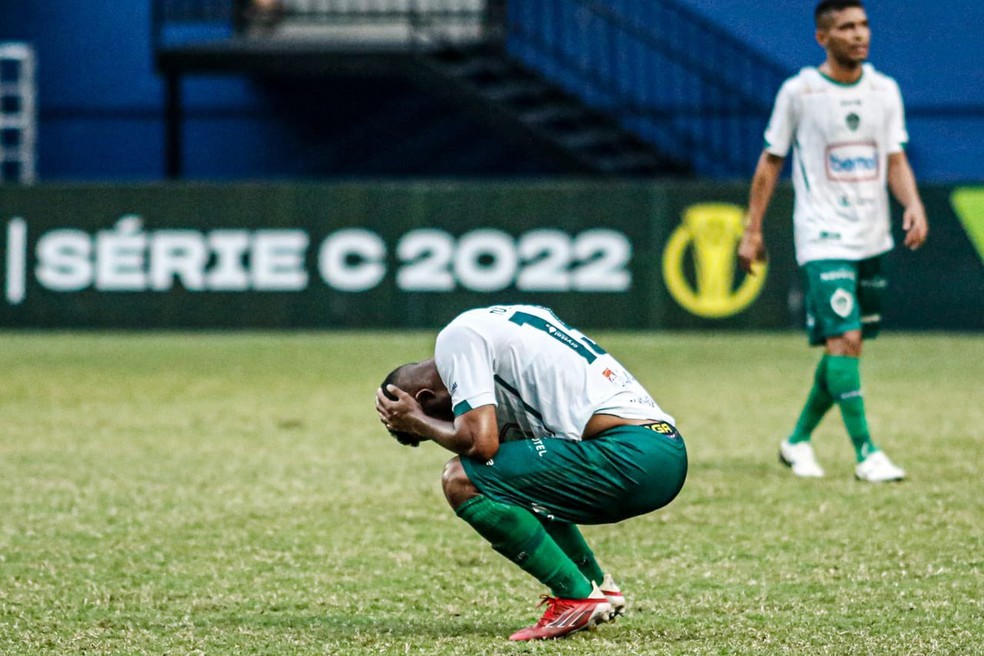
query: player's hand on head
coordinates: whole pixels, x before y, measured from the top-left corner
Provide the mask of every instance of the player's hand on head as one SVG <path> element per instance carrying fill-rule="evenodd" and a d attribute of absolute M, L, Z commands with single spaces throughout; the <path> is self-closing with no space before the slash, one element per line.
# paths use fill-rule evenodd
<path fill-rule="evenodd" d="M 380 388 L 376 390 L 375 406 L 381 422 L 390 430 L 396 430 L 402 427 L 398 425 L 403 421 L 415 402 L 407 393 L 393 385 L 388 385 L 386 389 Z"/>
<path fill-rule="evenodd" d="M 412 431 L 414 412 L 421 411 L 419 403 L 411 396 L 401 389 L 389 384 L 386 389 L 378 388 L 376 392 L 376 409 L 380 420 L 393 437 L 401 444 L 412 446 L 418 446 L 423 439 Z"/>

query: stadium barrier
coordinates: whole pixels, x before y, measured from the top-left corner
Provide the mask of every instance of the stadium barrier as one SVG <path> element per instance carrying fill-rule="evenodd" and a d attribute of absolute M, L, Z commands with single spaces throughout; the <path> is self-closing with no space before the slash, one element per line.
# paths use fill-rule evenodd
<path fill-rule="evenodd" d="M 507 302 L 529 302 L 551 306 L 571 322 L 584 327 L 624 329 L 783 329 L 801 325 L 802 301 L 791 238 L 791 189 L 779 189 L 766 226 L 771 261 L 761 276 L 747 277 L 737 269 L 735 255 L 747 193 L 747 185 L 568 181 L 535 183 L 413 182 L 290 184 L 46 185 L 2 188 L 0 199 L 0 288 L 0 328 L 435 328 L 465 308 Z M 892 273 L 886 324 L 899 329 L 984 329 L 984 187 L 938 187 L 922 189 L 932 226 L 928 246 L 913 254 L 899 247 L 890 257 Z"/>

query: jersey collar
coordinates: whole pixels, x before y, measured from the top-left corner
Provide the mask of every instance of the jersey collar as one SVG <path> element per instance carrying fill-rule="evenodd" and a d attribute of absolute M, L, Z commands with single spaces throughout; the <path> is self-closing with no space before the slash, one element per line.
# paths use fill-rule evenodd
<path fill-rule="evenodd" d="M 834 85 L 845 88 L 849 88 L 854 87 L 861 83 L 865 77 L 866 71 L 865 67 L 862 67 L 862 73 L 856 81 L 848 83 L 841 82 L 827 75 L 818 67 L 816 70 L 822 78 Z"/>

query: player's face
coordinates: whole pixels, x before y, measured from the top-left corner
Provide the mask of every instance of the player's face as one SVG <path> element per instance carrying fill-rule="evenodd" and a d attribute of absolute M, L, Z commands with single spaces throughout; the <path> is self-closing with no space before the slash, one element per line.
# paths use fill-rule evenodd
<path fill-rule="evenodd" d="M 851 68 L 855 67 L 867 60 L 870 43 L 870 29 L 866 13 L 862 8 L 850 7 L 833 13 L 828 18 L 824 26 L 817 31 L 817 40 L 820 44 L 837 63 L 843 66 Z"/>

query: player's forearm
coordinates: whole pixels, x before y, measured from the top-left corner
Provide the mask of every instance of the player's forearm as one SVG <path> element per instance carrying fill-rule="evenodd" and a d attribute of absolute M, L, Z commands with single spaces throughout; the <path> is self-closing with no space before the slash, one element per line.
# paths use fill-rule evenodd
<path fill-rule="evenodd" d="M 412 418 L 412 423 L 408 422 L 406 430 L 412 434 L 424 440 L 432 441 L 458 454 L 458 444 L 463 440 L 456 434 L 455 423 L 426 415 L 422 412 Z"/>
<path fill-rule="evenodd" d="M 888 179 L 889 188 L 896 199 L 904 208 L 922 207 L 922 202 L 919 194 L 915 176 L 905 153 L 896 153 L 889 156 Z"/>
<path fill-rule="evenodd" d="M 421 417 L 414 432 L 421 437 L 425 438 L 458 455 L 483 459 L 491 458 L 498 449 L 498 439 L 494 421 L 494 413 L 491 414 L 492 424 L 488 426 L 488 417 L 472 417 L 468 415 L 474 412 L 484 414 L 472 411 L 463 416 L 456 418 L 454 423 L 425 415 Z"/>
<path fill-rule="evenodd" d="M 750 188 L 749 200 L 746 221 L 746 230 L 760 232 L 762 228 L 765 214 L 773 196 L 784 161 L 785 159 L 763 151 L 755 170 Z"/>
<path fill-rule="evenodd" d="M 466 436 L 461 434 L 454 430 L 453 424 L 449 424 L 451 430 L 440 430 L 431 434 L 430 439 L 447 450 L 458 455 L 468 455 L 473 445 L 473 441 Z"/>

